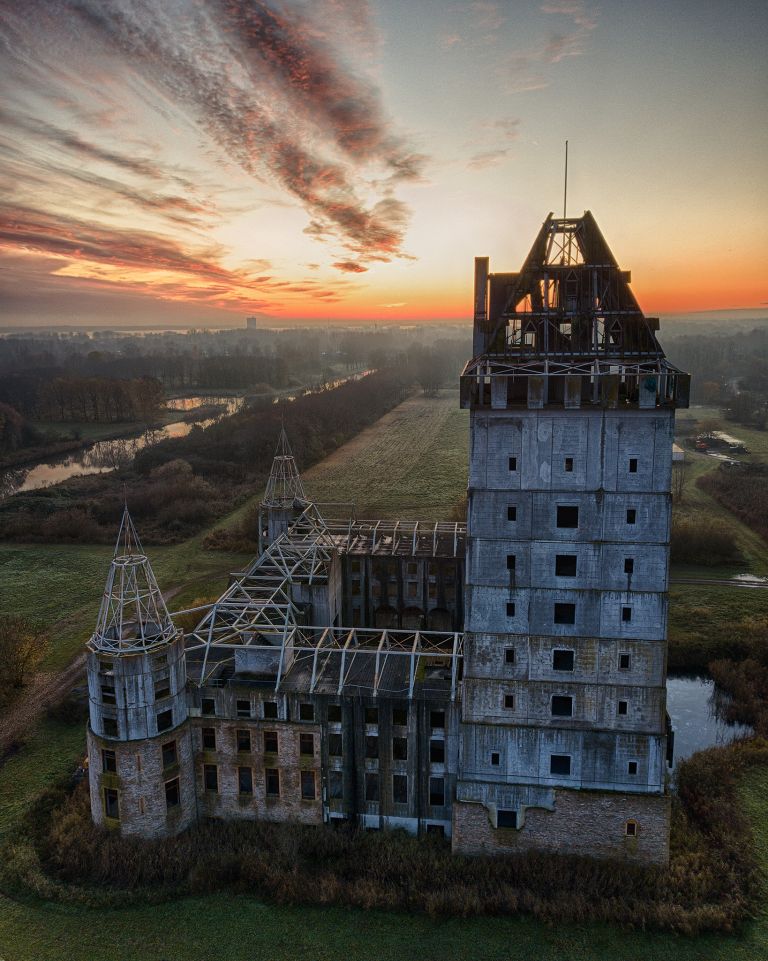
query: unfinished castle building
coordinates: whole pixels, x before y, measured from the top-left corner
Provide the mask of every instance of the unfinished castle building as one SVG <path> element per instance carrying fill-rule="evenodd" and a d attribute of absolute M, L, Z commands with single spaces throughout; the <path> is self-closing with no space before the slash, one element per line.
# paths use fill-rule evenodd
<path fill-rule="evenodd" d="M 668 858 L 669 806 L 665 777 L 671 735 L 665 705 L 667 590 L 673 419 L 676 406 L 687 406 L 689 378 L 667 362 L 655 335 L 659 321 L 644 316 L 590 213 L 572 220 L 548 217 L 519 273 L 491 274 L 486 257 L 475 260 L 474 356 L 461 375 L 461 404 L 471 412 L 468 524 L 330 520 L 308 499 L 283 432 L 262 506 L 259 556 L 230 585 L 185 638 L 174 626 L 126 509 L 95 633 L 88 644 L 90 790 L 94 821 L 133 836 L 168 837 L 205 818 L 241 818 L 402 828 L 414 834 L 436 831 L 450 837 L 456 851 L 497 853 L 535 848 L 662 863 Z"/>

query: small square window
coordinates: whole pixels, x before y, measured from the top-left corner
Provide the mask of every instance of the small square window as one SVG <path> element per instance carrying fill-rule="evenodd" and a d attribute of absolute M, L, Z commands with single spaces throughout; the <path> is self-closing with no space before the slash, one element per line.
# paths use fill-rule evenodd
<path fill-rule="evenodd" d="M 106 818 L 120 819 L 118 791 L 112 788 L 104 788 L 104 810 Z"/>
<path fill-rule="evenodd" d="M 106 773 L 116 773 L 117 769 L 116 758 L 116 751 L 103 749 L 101 753 L 102 755 L 102 770 Z"/>
<path fill-rule="evenodd" d="M 573 472 L 573 466 L 574 462 L 573 457 L 566 457 L 564 467 L 565 472 Z"/>
<path fill-rule="evenodd" d="M 236 731 L 236 735 L 237 751 L 240 752 L 246 753 L 251 751 L 251 732 L 248 730 L 243 730 L 241 729 Z"/>
<path fill-rule="evenodd" d="M 444 825 L 440 824 L 426 824 L 426 833 L 429 834 L 441 837 L 445 837 L 445 829 Z"/>
<path fill-rule="evenodd" d="M 553 670 L 562 671 L 574 671 L 575 652 L 573 650 L 561 649 L 557 649 L 552 651 L 552 662 Z"/>
<path fill-rule="evenodd" d="M 443 764 L 445 761 L 445 741 L 441 739 L 434 739 L 430 741 L 430 763 L 439 764 Z"/>
<path fill-rule="evenodd" d="M 633 760 L 628 762 L 628 775 L 634 776 L 637 775 L 638 769 L 638 762 Z"/>
<path fill-rule="evenodd" d="M 303 800 L 315 800 L 316 796 L 315 773 L 316 772 L 303 770 L 301 773 L 301 796 Z"/>
<path fill-rule="evenodd" d="M 328 752 L 330 757 L 341 757 L 343 752 L 343 744 L 342 735 L 339 733 L 332 733 L 328 735 Z"/>
<path fill-rule="evenodd" d="M 579 516 L 579 510 L 578 506 L 557 506 L 557 518 L 556 523 L 558 528 L 568 528 L 573 529 L 578 528 L 579 524 L 578 520 Z"/>
<path fill-rule="evenodd" d="M 573 698 L 570 696 L 554 695 L 551 701 L 551 710 L 552 716 L 563 717 L 569 717 L 573 716 Z"/>
<path fill-rule="evenodd" d="M 554 775 L 570 775 L 571 771 L 571 757 L 568 755 L 551 755 L 550 760 L 550 773 Z"/>
<path fill-rule="evenodd" d="M 515 652 L 515 648 L 505 648 L 505 664 L 510 665 L 514 665 L 516 661 Z"/>
<path fill-rule="evenodd" d="M 626 523 L 629 525 L 634 525 L 636 522 L 636 509 L 627 509 L 626 514 Z"/>
<path fill-rule="evenodd" d="M 408 804 L 408 780 L 407 775 L 399 774 L 394 774 L 392 780 L 393 802 L 397 804 Z"/>
<path fill-rule="evenodd" d="M 430 725 L 431 729 L 445 729 L 445 711 L 430 711 Z"/>
<path fill-rule="evenodd" d="M 516 522 L 516 515 L 517 509 L 516 505 L 508 505 L 507 512 L 507 520 L 511 522 Z"/>
<path fill-rule="evenodd" d="M 394 737 L 392 740 L 392 756 L 393 760 L 403 761 L 407 760 L 408 754 L 408 742 L 407 737 Z"/>
<path fill-rule="evenodd" d="M 204 765 L 204 780 L 205 790 L 211 792 L 218 792 L 218 769 L 216 765 Z"/>
<path fill-rule="evenodd" d="M 619 700 L 618 705 L 618 714 L 624 716 L 628 715 L 628 702 L 625 700 Z"/>
<path fill-rule="evenodd" d="M 327 719 L 329 723 L 341 723 L 342 719 L 342 712 L 340 704 L 329 704 L 327 710 Z"/>
<path fill-rule="evenodd" d="M 517 828 L 517 812 L 514 810 L 505 810 L 501 809 L 497 811 L 497 828 Z"/>
<path fill-rule="evenodd" d="M 236 703 L 237 716 L 241 718 L 249 718 L 251 715 L 251 705 L 249 700 L 244 700 L 238 699 Z"/>
<path fill-rule="evenodd" d="M 368 759 L 377 759 L 379 756 L 379 740 L 377 736 L 369 736 L 371 735 L 365 737 L 365 757 Z"/>
<path fill-rule="evenodd" d="M 515 616 L 515 602 L 506 602 L 506 617 L 511 618 Z"/>
<path fill-rule="evenodd" d="M 215 716 L 215 698 L 203 697 L 201 704 L 201 712 L 203 716 Z"/>
<path fill-rule="evenodd" d="M 278 733 L 275 731 L 263 731 L 264 747 L 264 754 L 278 754 Z"/>
<path fill-rule="evenodd" d="M 169 678 L 166 678 L 157 682 L 155 688 L 155 699 L 160 700 L 170 696 L 170 682 Z"/>
<path fill-rule="evenodd" d="M 315 751 L 314 742 L 314 734 L 300 734 L 300 756 L 314 756 Z"/>
<path fill-rule="evenodd" d="M 173 713 L 172 709 L 164 711 L 157 714 L 157 728 L 158 732 L 162 732 L 173 727 Z"/>
<path fill-rule="evenodd" d="M 623 606 L 622 609 L 622 622 L 626 623 L 631 622 L 632 618 L 632 611 L 631 607 Z"/>
<path fill-rule="evenodd" d="M 572 625 L 575 624 L 575 603 L 555 603 L 554 608 L 554 624 Z"/>
<path fill-rule="evenodd" d="M 630 820 L 625 823 L 625 835 L 628 837 L 636 837 L 638 832 L 638 826 L 637 822 L 633 820 Z"/>
<path fill-rule="evenodd" d="M 265 792 L 267 797 L 280 797 L 280 774 L 279 769 L 273 768 L 267 768 L 265 771 Z"/>
<path fill-rule="evenodd" d="M 429 804 L 432 806 L 443 806 L 445 803 L 445 790 L 444 779 L 441 777 L 430 777 L 429 782 Z"/>
<path fill-rule="evenodd" d="M 161 749 L 162 763 L 164 768 L 167 768 L 177 763 L 177 748 L 176 741 L 170 741 L 162 745 Z"/>
<path fill-rule="evenodd" d="M 379 717 L 378 708 L 374 707 L 366 707 L 364 711 L 365 724 L 370 725 L 378 725 Z"/>
<path fill-rule="evenodd" d="M 510 710 L 514 710 L 515 704 L 515 699 L 513 694 L 504 694 L 504 708 Z"/>
<path fill-rule="evenodd" d="M 278 719 L 278 706 L 277 702 L 267 701 L 263 703 L 263 715 L 264 719 Z"/>
<path fill-rule="evenodd" d="M 216 750 L 216 732 L 214 728 L 208 727 L 202 729 L 202 744 L 204 750 Z"/>
<path fill-rule="evenodd" d="M 408 720 L 408 716 L 407 709 L 398 709 L 396 708 L 392 710 L 392 722 L 393 726 L 407 726 Z"/>
<path fill-rule="evenodd" d="M 116 719 L 104 717 L 103 720 L 103 724 L 104 736 L 109 737 L 118 737 L 118 727 Z"/>
<path fill-rule="evenodd" d="M 577 572 L 577 555 L 556 555 L 555 572 L 556 576 L 569 577 L 575 577 Z"/>
<path fill-rule="evenodd" d="M 507 569 L 514 572 L 516 565 L 516 555 L 512 554 L 507 555 L 506 563 Z"/>
<path fill-rule="evenodd" d="M 624 558 L 624 574 L 632 574 L 634 569 L 634 558 Z"/>
<path fill-rule="evenodd" d="M 304 702 L 299 705 L 299 719 L 302 721 L 314 721 L 315 714 L 314 710 L 314 706 L 312 703 Z"/>
<path fill-rule="evenodd" d="M 169 809 L 179 806 L 180 802 L 180 783 L 178 778 L 175 778 L 165 783 L 165 790 L 166 808 Z"/>
<path fill-rule="evenodd" d="M 491 766 L 499 766 L 500 762 L 500 752 L 491 752 Z"/>
<path fill-rule="evenodd" d="M 365 801 L 373 803 L 378 802 L 379 796 L 378 773 L 374 772 L 366 772 L 365 777 Z"/>
<path fill-rule="evenodd" d="M 630 670 L 631 666 L 631 655 L 628 653 L 619 653 L 619 670 Z"/>
<path fill-rule="evenodd" d="M 251 767 L 238 767 L 238 793 L 241 795 L 253 795 L 253 775 Z"/>
<path fill-rule="evenodd" d="M 517 469 L 517 460 L 515 456 L 510 456 L 508 460 L 508 467 L 510 472 L 515 472 Z"/>
<path fill-rule="evenodd" d="M 638 458 L 629 458 L 629 473 L 636 473 L 638 469 Z"/>

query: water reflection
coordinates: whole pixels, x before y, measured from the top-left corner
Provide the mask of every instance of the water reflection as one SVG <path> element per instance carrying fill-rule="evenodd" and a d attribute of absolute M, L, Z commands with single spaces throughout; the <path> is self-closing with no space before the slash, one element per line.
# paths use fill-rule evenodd
<path fill-rule="evenodd" d="M 738 738 L 752 734 L 752 729 L 746 725 L 728 723 L 723 720 L 724 710 L 729 701 L 729 697 L 717 688 L 712 680 L 698 677 L 670 677 L 667 682 L 667 708 L 675 733 L 674 766 L 697 751 L 714 746 L 727 744 Z"/>

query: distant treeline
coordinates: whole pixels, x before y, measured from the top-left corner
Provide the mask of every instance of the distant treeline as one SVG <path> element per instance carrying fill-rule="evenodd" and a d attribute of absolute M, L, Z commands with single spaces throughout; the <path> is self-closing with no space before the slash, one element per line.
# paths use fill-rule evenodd
<path fill-rule="evenodd" d="M 130 468 L 111 473 L 78 477 L 53 487 L 22 493 L 0 504 L 0 538 L 19 541 L 65 542 L 110 542 L 114 537 L 125 493 L 144 540 L 169 544 L 185 539 L 263 487 L 270 469 L 282 421 L 285 425 L 299 466 L 305 470 L 395 406 L 402 397 L 404 383 L 400 371 L 383 370 L 331 390 L 302 396 L 294 402 L 245 410 L 205 429 L 194 428 L 185 438 L 168 439 L 143 450 Z"/>
<path fill-rule="evenodd" d="M 768 325 L 745 331 L 725 331 L 721 334 L 703 334 L 662 337 L 662 342 L 670 361 L 692 374 L 691 399 L 694 403 L 721 407 L 726 415 L 739 423 L 765 428 L 768 417 Z"/>
<path fill-rule="evenodd" d="M 43 386 L 40 391 L 38 416 L 43 420 L 56 421 L 107 422 L 148 421 L 155 417 L 164 400 L 164 390 L 159 381 L 149 376 L 127 380 L 88 377 L 58 377 Z"/>

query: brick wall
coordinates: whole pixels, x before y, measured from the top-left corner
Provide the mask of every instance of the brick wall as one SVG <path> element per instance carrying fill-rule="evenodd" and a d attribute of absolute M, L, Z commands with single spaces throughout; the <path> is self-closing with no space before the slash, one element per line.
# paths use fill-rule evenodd
<path fill-rule="evenodd" d="M 468 854 L 496 854 L 520 852 L 534 849 L 601 857 L 622 858 L 637 862 L 663 864 L 668 863 L 670 819 L 670 799 L 665 797 L 565 790 L 557 789 L 553 811 L 540 808 L 526 808 L 523 813 L 524 823 L 521 828 L 493 828 L 490 811 L 479 803 L 453 802 L 453 852 Z M 637 823 L 636 837 L 627 837 L 625 826 L 630 819 Z"/>

